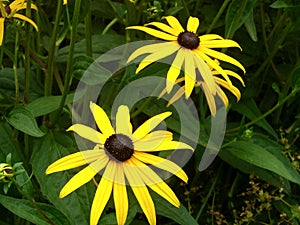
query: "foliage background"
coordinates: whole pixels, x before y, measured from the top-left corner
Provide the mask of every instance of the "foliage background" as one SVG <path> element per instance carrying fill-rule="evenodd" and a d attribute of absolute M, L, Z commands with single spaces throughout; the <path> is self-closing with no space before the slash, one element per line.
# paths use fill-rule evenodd
<path fill-rule="evenodd" d="M 219 155 L 207 170 L 199 172 L 198 166 L 209 136 L 210 126 L 210 115 L 201 90 L 196 90 L 192 97 L 199 111 L 201 129 L 198 146 L 193 157 L 184 169 L 189 175 L 189 184 L 183 185 L 174 178 L 167 181 L 180 198 L 182 206 L 177 210 L 152 192 L 160 224 L 299 224 L 300 216 L 299 200 L 300 168 L 300 110 L 299 106 L 300 74 L 299 52 L 300 48 L 300 2 L 290 0 L 218 0 L 214 1 L 200 0 L 150 1 L 138 0 L 134 2 L 101 0 L 70 1 L 65 5 L 58 1 L 34 1 L 39 10 L 31 13 L 39 28 L 39 32 L 34 31 L 30 26 L 19 21 L 13 20 L 6 21 L 4 42 L 0 50 L 0 161 L 5 162 L 10 152 L 12 164 L 23 162 L 15 168 L 19 171 L 9 189 L 7 183 L 1 184 L 0 197 L 0 215 L 8 215 L 0 217 L 0 224 L 88 224 L 90 208 L 95 188 L 92 182 L 82 187 L 66 198 L 59 200 L 58 195 L 61 188 L 77 170 L 59 173 L 46 177 L 45 170 L 53 161 L 65 155 L 78 151 L 72 134 L 66 133 L 65 129 L 71 125 L 71 111 L 72 95 L 80 78 L 92 61 L 110 49 L 131 41 L 150 39 L 145 33 L 124 30 L 129 25 L 142 25 L 151 21 L 163 21 L 162 16 L 175 15 L 184 25 L 190 15 L 200 18 L 200 27 L 198 33 L 215 33 L 238 42 L 244 48 L 242 52 L 229 49 L 225 52 L 236 58 L 243 64 L 247 71 L 244 77 L 246 87 L 239 86 L 243 96 L 238 103 L 229 93 L 230 103 L 225 140 Z M 107 101 L 100 104 L 108 111 L 115 89 L 135 79 L 134 69 L 130 67 L 120 75 L 107 84 Z M 136 123 L 162 111 L 170 110 L 163 102 L 151 99 L 149 103 L 152 107 L 143 107 L 142 103 L 136 105 L 135 109 L 140 113 L 136 119 Z M 127 220 L 128 224 L 148 224 L 134 197 L 130 196 L 130 210 Z M 112 201 L 108 203 L 105 213 L 101 216 L 100 224 L 116 224 Z M 164 76 L 167 66 L 157 63 L 146 69 L 138 76 L 155 74 L 159 76 Z M 169 125 L 176 128 L 176 121 L 169 121 Z"/>

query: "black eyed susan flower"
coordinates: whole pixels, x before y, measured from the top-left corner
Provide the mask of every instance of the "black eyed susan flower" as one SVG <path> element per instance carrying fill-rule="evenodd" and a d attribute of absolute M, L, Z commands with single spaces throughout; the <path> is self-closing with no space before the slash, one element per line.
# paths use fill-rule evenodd
<path fill-rule="evenodd" d="M 214 96 L 218 91 L 217 85 L 212 75 L 211 68 L 212 68 L 222 75 L 227 83 L 229 88 L 234 88 L 227 73 L 219 64 L 215 62 L 215 59 L 223 61 L 234 65 L 241 69 L 245 73 L 244 67 L 235 59 L 223 53 L 213 50 L 217 48 L 237 47 L 241 49 L 238 43 L 232 40 L 224 39 L 220 36 L 215 34 L 207 34 L 198 36 L 197 31 L 199 24 L 198 18 L 193 17 L 189 17 L 186 30 L 184 29 L 175 17 L 171 16 L 164 17 L 169 25 L 158 22 L 153 22 L 149 23 L 144 26 L 133 26 L 126 28 L 143 31 L 153 36 L 168 41 L 144 46 L 134 51 L 129 57 L 128 62 L 129 62 L 144 54 L 149 54 L 142 60 L 137 69 L 136 72 L 137 73 L 150 64 L 154 62 L 176 53 L 176 55 L 167 74 L 166 89 L 168 93 L 172 90 L 172 88 L 180 73 L 181 68 L 184 67 L 185 77 L 185 94 L 187 99 L 189 97 L 197 81 L 204 82 L 210 94 Z M 152 27 L 158 28 L 156 29 L 150 27 Z"/>
<path fill-rule="evenodd" d="M 157 130 L 153 131 L 164 119 L 171 115 L 171 111 L 159 114 L 147 120 L 133 132 L 128 107 L 123 105 L 119 106 L 116 116 L 116 128 L 114 129 L 109 119 L 102 108 L 91 102 L 90 107 L 99 131 L 93 129 L 87 126 L 80 124 L 75 124 L 67 130 L 75 132 L 82 137 L 94 142 L 95 146 L 93 150 L 87 150 L 66 156 L 56 161 L 47 168 L 46 174 L 67 170 L 87 164 L 90 164 L 70 179 L 60 192 L 60 198 L 65 197 L 78 188 L 93 179 L 98 172 L 103 171 L 102 177 L 98 185 L 91 208 L 90 217 L 90 225 L 96 225 L 112 193 L 114 200 L 117 221 L 119 225 L 125 223 L 128 211 L 128 201 L 126 183 L 130 185 L 133 192 L 148 220 L 150 224 L 156 224 L 155 206 L 148 190 L 147 186 L 178 208 L 180 203 L 176 196 L 169 186 L 151 169 L 149 165 L 170 172 L 186 182 L 188 178 L 185 173 L 178 165 L 171 161 L 149 153 L 158 151 L 176 149 L 185 149 L 194 150 L 188 145 L 181 142 L 173 141 L 171 132 L 164 130 Z"/>
<path fill-rule="evenodd" d="M 11 3 L 12 4 L 7 5 L 3 3 L 5 1 L 0 1 L 0 46 L 2 45 L 4 33 L 4 25 L 5 19 L 14 18 L 23 20 L 29 23 L 38 31 L 38 28 L 34 21 L 33 21 L 29 18 L 21 14 L 17 13 L 19 11 L 27 8 L 27 1 L 25 0 L 16 0 Z M 37 10 L 37 8 L 35 4 L 31 3 L 31 9 Z"/>

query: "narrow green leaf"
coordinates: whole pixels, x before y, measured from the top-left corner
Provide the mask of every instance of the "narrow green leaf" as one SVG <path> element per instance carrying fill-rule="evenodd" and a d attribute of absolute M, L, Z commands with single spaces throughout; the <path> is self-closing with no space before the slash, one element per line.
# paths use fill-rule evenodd
<path fill-rule="evenodd" d="M 39 128 L 33 114 L 27 109 L 26 108 L 21 106 L 21 107 L 16 108 L 11 111 L 6 119 L 8 122 L 10 124 L 17 129 L 25 133 L 26 134 L 36 137 L 42 137 L 44 134 Z"/>
<path fill-rule="evenodd" d="M 291 83 L 294 89 L 295 88 L 300 87 L 300 63 L 297 64 L 299 65 L 296 65 L 292 72 L 290 76 L 291 76 Z"/>
<path fill-rule="evenodd" d="M 40 213 L 41 211 L 56 225 L 67 225 L 71 224 L 69 222 L 63 214 L 52 206 L 42 203 L 36 203 L 36 206 L 32 205 L 34 204 L 28 200 L 14 198 L 2 195 L 0 195 L 0 204 L 1 204 L 10 211 L 16 215 L 33 223 L 39 225 L 48 225 L 50 224 L 48 220 Z"/>
<path fill-rule="evenodd" d="M 247 30 L 249 35 L 253 41 L 257 42 L 258 41 L 256 28 L 253 15 L 253 9 L 252 9 L 250 14 L 246 20 L 244 24 Z"/>
<path fill-rule="evenodd" d="M 282 8 L 295 7 L 300 6 L 300 2 L 296 0 L 278 0 L 276 1 L 269 6 L 272 8 Z"/>

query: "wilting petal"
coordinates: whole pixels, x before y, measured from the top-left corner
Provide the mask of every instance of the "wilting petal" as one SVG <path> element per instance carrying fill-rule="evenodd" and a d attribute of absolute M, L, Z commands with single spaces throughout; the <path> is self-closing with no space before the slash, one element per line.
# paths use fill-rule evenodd
<path fill-rule="evenodd" d="M 178 50 L 179 48 L 178 44 L 170 43 L 168 45 L 164 45 L 164 47 L 160 49 L 160 50 L 149 55 L 144 58 L 139 65 L 136 71 L 136 73 L 138 73 L 147 66 L 151 64 L 156 61 L 160 61 L 159 60 L 168 56 L 172 54 Z"/>
<path fill-rule="evenodd" d="M 187 31 L 189 31 L 195 33 L 196 33 L 199 26 L 199 19 L 195 17 L 191 17 L 191 15 L 188 20 L 187 27 Z"/>
<path fill-rule="evenodd" d="M 92 204 L 90 215 L 90 225 L 97 225 L 100 217 L 110 197 L 112 191 L 113 185 L 113 180 L 108 179 L 105 177 L 108 177 L 107 173 L 116 173 L 116 169 L 115 165 L 111 163 L 113 161 L 110 161 L 107 166 L 99 184 Z"/>
<path fill-rule="evenodd" d="M 220 36 L 215 34 L 207 34 L 203 35 L 199 37 L 200 39 L 200 43 L 201 45 L 202 41 L 208 41 L 217 39 L 222 40 L 223 40 L 223 37 Z"/>
<path fill-rule="evenodd" d="M 211 112 L 212 116 L 215 116 L 216 114 L 216 105 L 214 97 L 210 91 L 207 86 L 204 82 L 201 82 L 201 86 L 204 93 L 209 107 Z"/>
<path fill-rule="evenodd" d="M 167 131 L 159 130 L 160 131 L 155 131 L 148 134 L 141 139 L 138 139 L 132 143 L 134 143 L 134 149 L 136 150 L 145 151 L 149 151 L 149 149 L 153 149 L 161 144 L 165 141 L 171 141 L 173 137 L 173 135 L 171 132 Z"/>
<path fill-rule="evenodd" d="M 215 40 L 201 41 L 201 46 L 208 48 L 220 48 L 237 47 L 241 49 L 239 50 L 242 50 L 239 44 L 236 42 L 232 40 L 227 40 L 228 39 L 224 40 Z"/>
<path fill-rule="evenodd" d="M 101 107 L 94 103 L 90 102 L 90 109 L 93 115 L 97 125 L 99 129 L 105 137 L 106 140 L 109 136 L 110 136 L 115 133 L 115 132 L 108 117 L 105 112 Z"/>
<path fill-rule="evenodd" d="M 34 21 L 33 21 L 27 17 L 23 15 L 17 13 L 12 16 L 15 18 L 17 18 L 25 21 L 31 24 L 36 30 L 37 32 L 38 30 L 38 28 Z"/>
<path fill-rule="evenodd" d="M 174 29 L 179 32 L 178 33 L 178 34 L 185 31 L 184 30 L 183 28 L 177 19 L 173 16 L 165 16 L 167 17 L 162 17 L 167 20 L 168 24 Z M 177 37 L 176 38 L 177 40 Z"/>
<path fill-rule="evenodd" d="M 168 185 L 151 169 L 146 165 L 138 160 L 134 158 L 130 159 L 134 165 L 138 168 L 142 168 L 141 169 L 137 169 L 137 173 L 138 172 L 140 177 L 143 179 L 144 183 L 148 186 L 154 191 L 173 205 L 177 207 L 179 207 L 180 203 L 178 199 L 174 193 Z"/>
<path fill-rule="evenodd" d="M 187 51 L 185 57 L 185 88 L 186 98 L 188 98 L 191 94 L 196 82 L 196 77 L 195 64 L 192 53 L 190 50 L 185 50 Z"/>
<path fill-rule="evenodd" d="M 132 126 L 130 122 L 130 115 L 128 107 L 124 105 L 120 105 L 117 112 L 116 117 L 116 133 L 121 134 L 119 133 L 129 136 L 132 134 Z"/>
<path fill-rule="evenodd" d="M 5 19 L 3 17 L 1 18 L 0 19 L 0 47 L 2 45 L 4 34 L 4 23 Z"/>
<path fill-rule="evenodd" d="M 56 161 L 49 166 L 46 171 L 46 174 L 62 171 L 78 167 L 95 161 L 100 158 L 105 157 L 107 157 L 104 151 L 98 150 L 85 150 L 87 151 L 78 152 L 64 157 Z"/>
<path fill-rule="evenodd" d="M 185 57 L 185 53 L 184 49 L 179 49 L 177 54 L 169 70 L 168 70 L 166 83 L 166 87 L 167 93 L 171 93 L 170 92 L 172 89 L 178 76 L 179 76 L 183 62 Z"/>
<path fill-rule="evenodd" d="M 107 158 L 109 157 L 102 157 L 104 158 L 99 158 L 98 160 L 92 163 L 88 166 L 79 172 L 71 178 L 68 182 L 62 189 L 60 192 L 60 198 L 63 198 L 68 195 L 75 190 L 80 187 L 84 184 L 88 182 L 100 171 L 107 165 L 109 159 Z"/>
<path fill-rule="evenodd" d="M 73 125 L 66 130 L 69 131 L 73 131 L 79 135 L 80 136 L 95 143 L 102 144 L 104 144 L 106 140 L 106 137 L 102 134 L 94 129 L 82 124 L 75 124 Z"/>
<path fill-rule="evenodd" d="M 156 30 L 148 27 L 138 26 L 131 26 L 126 28 L 127 29 L 133 29 L 142 31 L 146 32 L 146 33 L 158 38 L 169 41 L 172 41 L 177 40 L 177 37 L 166 33 L 161 31 Z"/>
<path fill-rule="evenodd" d="M 243 70 L 244 74 L 246 72 L 244 67 L 235 59 L 221 52 L 220 52 L 210 49 L 204 47 L 200 47 L 203 52 L 208 55 L 212 57 L 229 63 L 234 65 L 238 67 L 242 70 Z"/>
<path fill-rule="evenodd" d="M 135 157 L 139 160 L 147 164 L 149 164 L 161 169 L 165 170 L 175 175 L 186 183 L 187 183 L 188 179 L 187 175 L 186 174 L 178 165 L 171 161 L 167 159 L 162 158 L 158 156 L 153 155 L 148 153 L 142 152 L 134 152 L 134 157 Z"/>
<path fill-rule="evenodd" d="M 135 140 L 143 138 L 145 136 L 161 123 L 161 122 L 172 114 L 172 112 L 166 112 L 162 113 L 152 117 L 146 121 L 140 126 L 136 129 L 132 136 L 132 140 L 135 141 Z"/>
<path fill-rule="evenodd" d="M 123 165 L 118 163 L 116 164 L 117 168 L 117 172 L 115 175 L 115 180 L 113 186 L 113 192 L 115 208 L 116 212 L 116 216 L 118 224 L 118 225 L 125 224 L 128 212 L 128 200 L 124 174 L 123 169 Z"/>
<path fill-rule="evenodd" d="M 156 223 L 156 216 L 154 204 L 152 199 L 147 188 L 144 183 L 140 177 L 138 173 L 139 168 L 136 168 L 135 165 L 131 165 L 131 166 L 124 164 L 124 169 L 125 175 L 130 185 L 135 196 L 139 203 L 141 208 L 145 214 L 147 218 L 150 225 L 155 225 Z M 126 162 L 127 164 L 131 164 L 131 159 L 127 160 Z"/>
<path fill-rule="evenodd" d="M 147 26 L 154 26 L 158 28 L 163 31 L 175 36 L 178 36 L 179 32 L 178 34 L 178 31 L 171 27 L 163 23 L 159 22 L 152 22 L 144 25 Z"/>

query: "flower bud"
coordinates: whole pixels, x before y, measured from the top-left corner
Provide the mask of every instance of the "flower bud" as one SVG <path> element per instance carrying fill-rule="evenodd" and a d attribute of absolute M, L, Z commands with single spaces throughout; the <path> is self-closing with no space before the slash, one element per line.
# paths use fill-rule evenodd
<path fill-rule="evenodd" d="M 5 182 L 3 183 L 9 182 L 12 177 L 14 176 L 14 172 L 13 167 L 6 163 L 0 163 L 0 182 Z"/>

